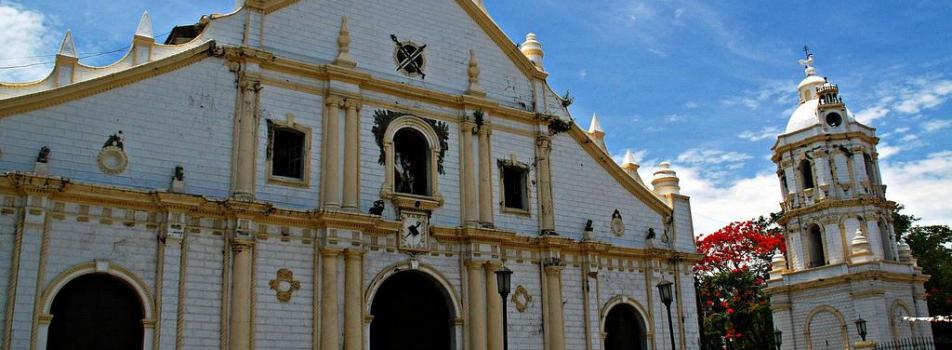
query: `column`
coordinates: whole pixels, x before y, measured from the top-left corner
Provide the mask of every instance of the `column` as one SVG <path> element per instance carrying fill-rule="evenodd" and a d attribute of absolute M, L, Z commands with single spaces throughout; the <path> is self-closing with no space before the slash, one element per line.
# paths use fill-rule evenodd
<path fill-rule="evenodd" d="M 491 133 L 488 125 L 484 123 L 479 128 L 478 134 L 479 144 L 479 220 L 482 225 L 492 227 L 493 222 L 492 187 L 491 183 L 492 175 L 492 171 L 489 136 Z"/>
<path fill-rule="evenodd" d="M 240 91 L 241 99 L 238 118 L 238 135 L 237 162 L 235 178 L 235 184 L 233 190 L 236 197 L 243 199 L 254 199 L 255 167 L 255 138 L 257 126 L 257 92 L 261 87 L 258 81 L 243 79 L 240 83 Z"/>
<path fill-rule="evenodd" d="M 321 302 L 321 350 L 335 350 L 339 349 L 339 337 L 340 333 L 339 329 L 338 312 L 337 279 L 337 260 L 340 250 L 330 248 L 326 248 L 321 251 L 322 259 L 322 279 L 321 283 L 322 287 Z"/>
<path fill-rule="evenodd" d="M 251 281 L 252 250 L 254 246 L 251 241 L 235 240 L 232 244 L 233 259 L 232 272 L 231 319 L 230 326 L 231 330 L 230 337 L 230 349 L 237 350 L 246 350 L 250 348 L 251 317 L 251 309 L 250 305 L 252 288 Z"/>
<path fill-rule="evenodd" d="M 486 332 L 485 297 L 482 279 L 482 263 L 470 259 L 467 263 L 468 273 L 468 291 L 469 317 L 468 323 L 469 327 L 469 340 L 470 346 L 469 350 L 486 350 Z"/>
<path fill-rule="evenodd" d="M 339 149 L 340 142 L 339 137 L 339 111 L 341 100 L 338 96 L 329 96 L 326 100 L 326 126 L 324 132 L 325 137 L 324 148 L 324 169 L 322 181 L 323 181 L 323 207 L 326 209 L 338 209 L 340 206 L 340 191 L 339 176 L 340 172 Z"/>
<path fill-rule="evenodd" d="M 549 265 L 544 268 L 546 277 L 546 291 L 549 295 L 545 300 L 549 303 L 543 308 L 546 310 L 545 321 L 548 325 L 549 350 L 564 350 L 564 325 L 561 284 L 561 272 L 564 267 L 561 265 Z"/>
<path fill-rule="evenodd" d="M 492 350 L 503 350 L 504 342 L 503 313 L 507 311 L 502 309 L 502 298 L 498 291 L 498 285 L 495 273 L 501 266 L 500 262 L 492 261 L 486 263 L 485 268 L 487 307 L 487 334 L 488 344 L 487 349 Z"/>
<path fill-rule="evenodd" d="M 363 325 L 362 300 L 362 251 L 358 250 L 347 250 L 345 253 L 345 302 L 344 326 L 344 350 L 361 350 L 363 339 L 362 329 Z"/>
<path fill-rule="evenodd" d="M 343 209 L 349 211 L 358 211 L 358 200 L 359 140 L 359 112 L 360 102 L 352 99 L 348 99 L 345 104 L 345 133 L 344 174 L 343 185 L 344 189 L 343 198 Z"/>
<path fill-rule="evenodd" d="M 477 189 L 473 169 L 474 164 L 473 161 L 472 137 L 475 125 L 471 122 L 465 121 L 462 125 L 462 145 L 461 149 L 463 160 L 463 164 L 460 169 L 463 173 L 463 203 L 463 221 L 466 226 L 474 226 L 477 222 L 477 206 L 476 193 Z"/>
<path fill-rule="evenodd" d="M 540 231 L 543 233 L 554 232 L 554 219 L 551 186 L 551 176 L 549 160 L 549 152 L 551 149 L 551 140 L 549 136 L 541 135 L 536 138 L 536 162 L 537 170 L 540 219 Z"/>

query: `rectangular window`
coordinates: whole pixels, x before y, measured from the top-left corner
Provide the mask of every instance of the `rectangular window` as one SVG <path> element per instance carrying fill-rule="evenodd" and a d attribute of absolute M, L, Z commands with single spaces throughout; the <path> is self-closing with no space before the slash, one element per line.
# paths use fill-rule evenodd
<path fill-rule="evenodd" d="M 280 127 L 270 124 L 268 160 L 271 162 L 271 175 L 276 176 L 304 180 L 305 153 L 305 133 L 296 130 L 291 128 Z"/>
<path fill-rule="evenodd" d="M 528 169 L 524 167 L 509 165 L 505 165 L 501 167 L 504 192 L 504 198 L 503 205 L 506 208 L 528 211 L 528 192 L 527 185 Z"/>

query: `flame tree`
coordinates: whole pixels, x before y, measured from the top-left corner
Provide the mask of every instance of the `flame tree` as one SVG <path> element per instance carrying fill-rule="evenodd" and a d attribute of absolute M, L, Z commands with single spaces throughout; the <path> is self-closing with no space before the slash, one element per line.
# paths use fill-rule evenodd
<path fill-rule="evenodd" d="M 694 267 L 702 321 L 703 336 L 701 345 L 705 349 L 763 349 L 766 345 L 772 348 L 773 338 L 773 327 L 768 297 L 764 291 L 769 274 L 771 258 L 776 250 L 785 251 L 784 241 L 780 229 L 772 226 L 778 215 L 773 213 L 770 219 L 761 218 L 754 220 L 732 223 L 713 233 L 700 237 L 697 242 L 698 251 L 703 257 Z"/>

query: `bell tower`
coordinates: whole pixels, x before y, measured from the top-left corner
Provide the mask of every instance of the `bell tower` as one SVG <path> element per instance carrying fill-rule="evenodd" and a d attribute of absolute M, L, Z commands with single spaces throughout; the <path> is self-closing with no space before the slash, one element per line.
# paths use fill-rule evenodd
<path fill-rule="evenodd" d="M 871 349 L 875 344 L 913 337 L 932 337 L 929 323 L 913 323 L 903 317 L 928 317 L 923 283 L 928 279 L 916 264 L 904 242 L 898 245 L 891 216 L 895 203 L 887 200 L 878 165 L 876 130 L 855 120 L 840 95 L 839 87 L 817 74 L 813 56 L 805 48 L 805 58 L 800 61 L 806 75 L 797 88 L 799 103 L 772 149 L 781 188 L 783 216 L 778 222 L 784 230 L 787 253 L 774 255 L 767 291 L 770 295 L 775 327 L 782 333 L 782 349 Z M 865 324 L 866 334 L 861 334 L 859 323 Z"/>

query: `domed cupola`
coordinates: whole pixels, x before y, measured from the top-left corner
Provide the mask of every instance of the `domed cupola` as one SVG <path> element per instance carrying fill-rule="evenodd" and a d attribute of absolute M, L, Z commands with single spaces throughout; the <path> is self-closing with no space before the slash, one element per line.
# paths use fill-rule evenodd
<path fill-rule="evenodd" d="M 789 133 L 819 125 L 823 126 L 825 132 L 833 132 L 846 129 L 843 126 L 849 121 L 855 121 L 852 115 L 846 107 L 839 95 L 838 86 L 830 83 L 827 78 L 817 75 L 816 69 L 813 65 L 814 60 L 813 55 L 807 52 L 806 58 L 799 61 L 805 68 L 805 77 L 798 85 L 798 93 L 800 104 L 794 112 L 788 122 L 785 133 Z"/>

